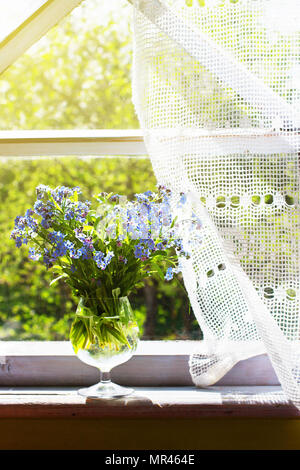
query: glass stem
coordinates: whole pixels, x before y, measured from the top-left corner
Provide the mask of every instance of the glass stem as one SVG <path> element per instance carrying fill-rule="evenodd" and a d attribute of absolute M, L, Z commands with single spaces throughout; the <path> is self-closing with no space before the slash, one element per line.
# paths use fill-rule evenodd
<path fill-rule="evenodd" d="M 111 382 L 111 376 L 110 371 L 100 371 L 101 384 L 102 383 L 107 384 Z"/>

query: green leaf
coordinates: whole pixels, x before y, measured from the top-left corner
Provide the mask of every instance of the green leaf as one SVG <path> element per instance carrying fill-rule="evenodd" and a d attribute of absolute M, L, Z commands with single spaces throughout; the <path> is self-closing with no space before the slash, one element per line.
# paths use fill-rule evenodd
<path fill-rule="evenodd" d="M 68 275 L 64 273 L 64 274 L 61 275 L 56 278 L 50 282 L 49 286 L 51 286 L 61 279 L 64 278 L 68 277 Z"/>
<path fill-rule="evenodd" d="M 53 203 L 57 209 L 61 212 L 63 212 L 61 208 L 52 196 L 49 197 L 49 198 Z"/>
<path fill-rule="evenodd" d="M 57 273 L 62 273 L 63 271 L 61 266 L 59 265 L 54 265 L 52 269 Z"/>
<path fill-rule="evenodd" d="M 125 324 L 128 324 L 131 319 L 133 318 L 133 314 L 130 303 L 128 297 L 120 297 L 120 321 Z"/>
<path fill-rule="evenodd" d="M 159 266 L 158 264 L 154 263 L 153 262 L 153 266 L 154 268 L 157 272 L 159 276 L 162 280 L 165 280 L 165 276 L 163 272 Z"/>
<path fill-rule="evenodd" d="M 112 290 L 112 295 L 114 299 L 118 299 L 120 295 L 121 291 L 121 290 L 119 287 Z"/>
<path fill-rule="evenodd" d="M 79 349 L 84 349 L 88 346 L 89 342 L 89 337 L 85 324 L 82 320 L 82 319 L 75 318 L 75 319 L 72 324 L 70 332 L 70 340 L 74 349 L 75 353 L 77 353 Z"/>

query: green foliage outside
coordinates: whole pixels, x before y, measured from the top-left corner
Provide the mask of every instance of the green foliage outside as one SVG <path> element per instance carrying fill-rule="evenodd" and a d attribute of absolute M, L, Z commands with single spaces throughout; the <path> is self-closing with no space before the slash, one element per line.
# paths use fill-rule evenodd
<path fill-rule="evenodd" d="M 98 2 L 90 0 L 73 12 L 80 11 L 80 16 L 72 14 L 59 25 L 53 29 L 32 48 L 30 53 L 26 53 L 0 77 L 0 102 L 1 106 L 0 129 L 79 129 L 138 128 L 139 126 L 132 102 L 131 91 L 132 39 L 130 31 L 129 16 L 126 8 L 120 10 L 120 17 L 124 15 L 129 19 L 122 27 L 111 19 L 103 25 L 98 25 L 95 18 L 95 23 L 90 24 L 90 18 Z"/>
<path fill-rule="evenodd" d="M 131 128 L 139 127 L 131 99 L 131 38 L 129 26 L 121 28 L 112 20 L 105 25 L 92 25 L 85 19 L 93 1 L 82 3 L 82 17 L 79 22 L 72 14 L 59 26 L 55 28 L 31 51 L 23 56 L 0 77 L 0 129 L 18 129 Z M 61 157 L 63 158 L 3 159 L 0 163 L 0 199 L 1 203 L 0 220 L 1 239 L 0 252 L 0 339 L 11 340 L 67 340 L 76 305 L 69 288 L 62 282 L 49 288 L 52 275 L 39 263 L 28 260 L 26 247 L 18 250 L 9 238 L 16 216 L 22 214 L 35 201 L 35 187 L 40 184 L 74 186 L 80 186 L 87 198 L 102 191 L 131 195 L 148 190 L 155 190 L 156 183 L 149 159 Z M 200 331 L 193 314 L 189 312 L 188 298 L 175 282 L 170 283 L 153 281 L 143 287 L 132 301 L 139 325 L 146 338 L 157 339 L 161 338 L 176 339 L 199 338 Z M 126 17 L 126 7 L 119 14 Z"/>

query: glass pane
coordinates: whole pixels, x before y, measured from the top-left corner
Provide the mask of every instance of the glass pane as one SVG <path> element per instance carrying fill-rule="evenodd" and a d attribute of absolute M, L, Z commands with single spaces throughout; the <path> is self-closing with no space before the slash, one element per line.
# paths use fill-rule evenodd
<path fill-rule="evenodd" d="M 0 42 L 4 39 L 13 31 L 18 27 L 30 16 L 47 1 L 45 0 L 8 0 L 0 0 L 0 9 L 1 13 L 0 18 Z"/>
<path fill-rule="evenodd" d="M 36 198 L 35 187 L 40 184 L 46 184 L 52 187 L 60 185 L 81 187 L 84 198 L 91 199 L 92 195 L 104 191 L 125 194 L 129 197 L 136 193 L 156 189 L 156 182 L 149 158 L 121 158 L 61 157 L 59 158 L 37 158 L 33 159 L 11 158 L 0 160 L 0 230 L 3 243 L 0 244 L 0 340 L 68 340 L 70 324 L 74 316 L 76 304 L 67 285 L 60 281 L 52 286 L 48 286 L 53 277 L 51 270 L 47 270 L 41 262 L 28 260 L 28 247 L 16 248 L 14 241 L 9 239 L 16 215 L 24 215 L 26 209 L 32 206 Z M 187 296 L 181 287 L 174 281 L 150 282 L 131 297 L 132 306 L 137 313 L 137 319 L 145 339 L 198 339 L 200 335 L 199 327 L 189 307 Z"/>
<path fill-rule="evenodd" d="M 0 88 L 0 104 L 1 108 L 0 129 L 65 129 L 88 128 L 135 128 L 139 127 L 131 99 L 132 36 L 130 27 L 131 7 L 125 0 L 111 0 L 107 3 L 96 0 L 86 0 L 57 26 L 52 29 L 1 75 Z"/>

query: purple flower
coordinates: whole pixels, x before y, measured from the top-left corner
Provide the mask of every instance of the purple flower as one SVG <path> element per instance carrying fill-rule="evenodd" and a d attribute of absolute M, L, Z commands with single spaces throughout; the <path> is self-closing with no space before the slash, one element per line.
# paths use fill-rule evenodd
<path fill-rule="evenodd" d="M 79 258 L 85 259 L 86 260 L 91 258 L 92 257 L 92 253 L 85 245 L 77 250 L 77 255 L 79 255 Z"/>
<path fill-rule="evenodd" d="M 122 196 L 118 194 L 114 194 L 116 195 L 113 195 L 110 197 L 110 201 L 113 202 L 118 202 L 119 198 L 120 197 Z"/>
<path fill-rule="evenodd" d="M 45 249 L 44 250 L 43 261 L 44 263 L 48 269 L 52 267 L 53 266 L 53 262 L 51 261 L 53 261 L 50 255 L 49 250 Z"/>
<path fill-rule="evenodd" d="M 106 256 L 102 251 L 96 251 L 93 257 L 94 261 L 95 260 L 97 267 L 103 270 L 105 270 L 108 265 L 113 257 L 114 257 L 114 253 L 111 251 L 107 252 Z"/>
<path fill-rule="evenodd" d="M 169 267 L 166 272 L 165 276 L 165 280 L 169 281 L 173 279 L 173 268 L 171 267 Z"/>
<path fill-rule="evenodd" d="M 29 251 L 29 258 L 33 260 L 34 261 L 38 261 L 40 258 L 41 256 L 42 255 L 33 248 L 30 248 Z"/>
<path fill-rule="evenodd" d="M 151 251 L 155 251 L 155 244 L 153 240 L 151 239 L 142 239 L 135 247 L 135 252 L 134 250 L 135 257 L 140 259 L 143 261 L 147 259 L 151 255 Z"/>
<path fill-rule="evenodd" d="M 41 200 L 38 200 L 34 205 L 34 212 L 42 217 L 42 219 L 41 223 L 42 227 L 46 229 L 50 228 L 51 224 L 52 218 L 54 215 L 54 205 L 52 201 L 47 201 L 46 203 Z"/>
<path fill-rule="evenodd" d="M 79 253 L 74 247 L 72 248 L 70 248 L 69 254 L 72 259 L 79 259 L 81 255 L 80 251 Z"/>
<path fill-rule="evenodd" d="M 187 197 L 185 193 L 180 193 L 179 207 L 180 206 L 181 206 L 185 204 L 187 199 Z"/>
<path fill-rule="evenodd" d="M 71 209 L 67 210 L 64 216 L 65 221 L 66 220 L 70 220 L 74 218 L 75 214 L 76 213 L 72 210 Z"/>
<path fill-rule="evenodd" d="M 22 239 L 21 237 L 17 237 L 15 240 L 16 247 L 18 247 L 18 248 L 22 246 Z"/>
<path fill-rule="evenodd" d="M 56 202 L 60 204 L 62 204 L 64 200 L 65 199 L 72 196 L 76 191 L 79 195 L 81 193 L 81 189 L 79 187 L 75 187 L 71 188 L 63 186 L 60 186 L 51 191 L 51 195 Z"/>
<path fill-rule="evenodd" d="M 66 245 L 62 242 L 61 242 L 57 244 L 54 251 L 52 253 L 53 260 L 57 259 L 58 257 L 63 256 L 67 253 L 67 249 Z"/>
<path fill-rule="evenodd" d="M 91 251 L 93 251 L 94 250 L 93 241 L 91 236 L 85 236 L 85 234 L 83 232 L 82 228 L 80 228 L 74 230 L 76 238 L 82 242 L 85 247 Z"/>
<path fill-rule="evenodd" d="M 15 219 L 15 226 L 11 233 L 10 238 L 15 240 L 16 246 L 19 247 L 23 244 L 27 244 L 28 240 L 28 234 L 33 234 L 31 233 L 37 232 L 38 226 L 37 222 L 31 217 L 33 213 L 33 209 L 27 209 L 25 216 L 17 216 Z"/>
<path fill-rule="evenodd" d="M 153 196 L 153 193 L 151 191 L 147 191 L 143 193 L 139 193 L 135 194 L 135 196 L 138 202 L 143 203 L 149 203 L 149 199 Z"/>
<path fill-rule="evenodd" d="M 49 240 L 54 243 L 61 243 L 64 239 L 66 235 L 62 233 L 59 231 L 52 231 L 54 232 L 49 232 L 48 235 Z"/>
<path fill-rule="evenodd" d="M 43 199 L 43 198 L 48 191 L 50 191 L 50 188 L 47 186 L 42 184 L 37 187 L 36 188 L 37 199 Z"/>
<path fill-rule="evenodd" d="M 50 220 L 46 219 L 42 219 L 41 224 L 44 229 L 46 229 L 50 228 L 51 224 L 50 226 Z"/>
<path fill-rule="evenodd" d="M 80 201 L 74 202 L 67 200 L 65 207 L 65 214 L 64 216 L 65 220 L 70 220 L 74 219 L 80 222 L 84 223 L 89 211 L 91 204 L 89 200 L 84 203 Z"/>
<path fill-rule="evenodd" d="M 157 249 L 155 250 L 164 250 L 166 249 L 166 245 L 167 243 L 168 242 L 165 241 L 157 243 L 155 248 Z"/>
<path fill-rule="evenodd" d="M 95 250 L 94 249 L 92 237 L 86 237 L 84 241 L 85 242 L 83 242 L 87 249 L 89 249 L 91 251 Z"/>

